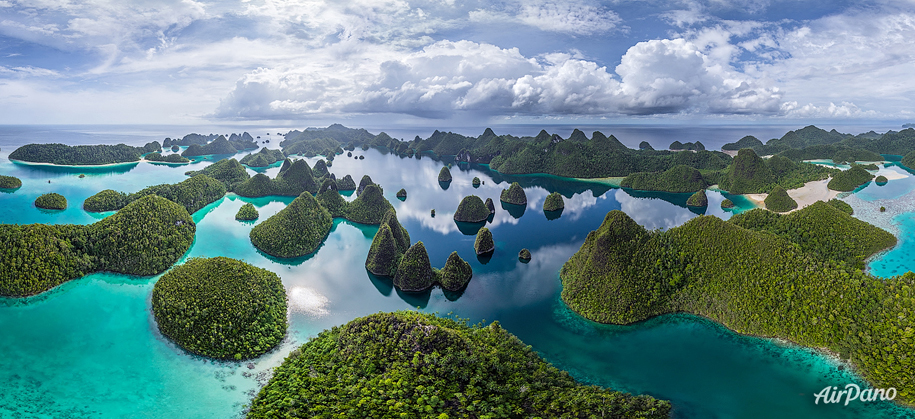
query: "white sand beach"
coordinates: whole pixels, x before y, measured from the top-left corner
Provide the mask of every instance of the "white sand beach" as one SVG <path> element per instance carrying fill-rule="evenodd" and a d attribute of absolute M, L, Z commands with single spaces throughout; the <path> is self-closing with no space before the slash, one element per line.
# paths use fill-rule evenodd
<path fill-rule="evenodd" d="M 798 203 L 798 208 L 789 212 L 804 208 L 818 201 L 828 201 L 838 196 L 840 192 L 831 190 L 827 186 L 829 179 L 824 180 L 808 182 L 803 187 L 787 191 L 789 196 Z M 765 208 L 764 200 L 769 194 L 747 194 L 742 195 L 752 201 L 760 207 Z"/>

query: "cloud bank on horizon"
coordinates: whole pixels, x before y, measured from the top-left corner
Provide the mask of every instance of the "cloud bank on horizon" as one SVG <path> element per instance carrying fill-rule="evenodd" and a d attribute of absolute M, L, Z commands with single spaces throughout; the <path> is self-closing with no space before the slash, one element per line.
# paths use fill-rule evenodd
<path fill-rule="evenodd" d="M 501 1 L 407 0 L 251 0 L 229 1 L 165 0 L 0 0 L 0 123 L 182 123 L 225 120 L 300 120 L 371 117 L 405 121 L 426 119 L 455 121 L 525 117 L 635 119 L 656 116 L 739 120 L 818 118 L 905 120 L 913 117 L 915 50 L 915 0 L 840 1 L 720 0 Z"/>

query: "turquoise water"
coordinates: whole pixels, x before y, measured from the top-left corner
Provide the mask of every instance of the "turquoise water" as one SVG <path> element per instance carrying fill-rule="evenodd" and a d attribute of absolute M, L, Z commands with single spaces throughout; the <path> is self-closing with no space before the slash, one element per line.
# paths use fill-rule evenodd
<path fill-rule="evenodd" d="M 193 214 L 199 233 L 187 257 L 229 256 L 279 273 L 289 294 L 289 337 L 275 350 L 246 364 L 215 362 L 186 354 L 158 334 L 150 312 L 149 296 L 157 277 L 134 277 L 102 273 L 72 281 L 47 293 L 27 299 L 0 299 L 0 417 L 150 417 L 228 418 L 241 415 L 245 405 L 290 350 L 322 330 L 374 312 L 407 309 L 454 314 L 474 322 L 497 320 L 553 363 L 583 381 L 672 400 L 676 417 L 897 417 L 911 413 L 889 404 L 814 405 L 812 394 L 828 386 L 861 381 L 827 359 L 803 348 L 737 335 L 709 321 L 686 315 L 663 316 L 634 326 L 605 326 L 585 320 L 566 309 L 559 299 L 558 270 L 610 210 L 621 209 L 646 228 L 663 229 L 680 225 L 698 214 L 684 206 L 688 194 L 638 193 L 597 184 L 544 176 L 503 176 L 484 167 L 453 166 L 454 181 L 444 189 L 436 180 L 441 163 L 427 157 L 406 159 L 374 150 L 354 152 L 366 160 L 338 157 L 330 170 L 339 177 L 348 173 L 358 180 L 365 173 L 381 184 L 413 241 L 424 241 L 433 265 L 441 267 L 453 249 L 472 265 L 475 275 L 463 293 L 446 293 L 439 289 L 408 295 L 393 288 L 389 280 L 372 277 L 364 270 L 364 260 L 376 228 L 336 219 L 330 234 L 317 253 L 290 260 L 279 260 L 258 252 L 247 238 L 251 228 L 289 204 L 291 197 L 250 199 L 229 195 Z M 183 172 L 204 167 L 211 159 L 184 166 L 140 164 L 98 170 L 43 167 L 10 163 L 6 158 L 12 147 L 0 151 L 0 174 L 22 177 L 24 186 L 13 193 L 0 194 L 0 220 L 6 223 L 93 223 L 102 216 L 82 212 L 81 201 L 101 189 L 134 191 L 150 185 L 184 180 Z M 498 209 L 490 227 L 497 245 L 493 258 L 481 261 L 473 254 L 473 231 L 462 230 L 451 218 L 462 197 L 471 194 L 495 199 L 512 180 L 521 183 L 530 201 L 523 211 Z M 35 197 L 50 190 L 66 195 L 71 207 L 59 213 L 43 213 L 31 204 Z M 565 196 L 567 206 L 558 218 L 548 218 L 541 209 L 544 198 L 554 190 Z M 262 217 L 247 224 L 234 220 L 235 213 L 246 202 L 254 203 Z M 709 213 L 725 218 L 731 214 L 718 208 L 723 195 L 711 192 Z M 527 246 L 534 257 L 528 265 L 518 261 L 516 253 Z M 393 196 L 402 187 L 409 197 L 403 202 Z M 477 189 L 470 184 L 474 175 L 486 182 Z M 273 177 L 279 169 L 271 166 L 265 172 Z"/>
<path fill-rule="evenodd" d="M 909 271 L 915 271 L 915 214 L 909 213 L 896 216 L 894 220 L 898 225 L 901 232 L 897 246 L 869 263 L 868 267 L 873 275 L 883 277 L 889 277 L 903 274 Z"/>

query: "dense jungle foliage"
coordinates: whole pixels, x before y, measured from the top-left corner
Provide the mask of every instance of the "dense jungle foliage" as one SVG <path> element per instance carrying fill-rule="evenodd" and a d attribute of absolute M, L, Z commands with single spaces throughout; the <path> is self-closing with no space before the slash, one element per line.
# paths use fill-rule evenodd
<path fill-rule="evenodd" d="M 578 383 L 567 373 L 552 366 L 516 337 L 501 328 L 498 324 L 469 326 L 462 322 L 414 312 L 376 313 L 325 331 L 292 353 L 275 372 L 271 380 L 253 400 L 248 418 L 337 417 L 380 418 L 384 417 L 435 418 L 663 418 L 669 415 L 671 403 L 646 396 L 636 396 Z"/>
<path fill-rule="evenodd" d="M 156 282 L 152 294 L 152 308 L 159 331 L 182 348 L 192 353 L 212 358 L 237 361 L 256 357 L 270 350 L 279 344 L 285 336 L 287 328 L 287 304 L 286 293 L 280 278 L 273 272 L 236 260 L 223 257 L 210 258 L 193 258 L 169 271 Z"/>
<path fill-rule="evenodd" d="M 4 243 L 0 250 L 0 295 L 21 297 L 40 293 L 73 279 L 98 271 L 109 271 L 134 275 L 154 275 L 162 272 L 179 260 L 192 244 L 196 227 L 186 209 L 162 197 L 147 196 L 128 205 L 115 214 L 90 225 L 0 225 L 0 242 Z"/>
<path fill-rule="evenodd" d="M 842 134 L 834 130 L 826 131 L 811 125 L 799 130 L 790 131 L 779 139 L 772 139 L 765 144 L 753 137 L 746 137 L 735 143 L 729 143 L 722 146 L 722 150 L 735 150 L 745 148 L 752 148 L 760 155 L 771 155 L 780 154 L 794 160 L 817 159 L 831 159 L 837 162 L 868 161 L 880 161 L 884 159 L 879 154 L 905 155 L 915 150 L 915 129 L 910 128 L 900 131 L 889 131 L 882 135 L 872 132 L 856 135 Z"/>
<path fill-rule="evenodd" d="M 887 184 L 888 183 L 888 179 L 884 176 L 882 175 L 875 177 L 875 181 L 878 185 L 882 186 Z"/>
<path fill-rule="evenodd" d="M 522 260 L 527 261 L 531 260 L 532 256 L 530 250 L 526 248 L 523 248 L 519 253 L 519 259 Z"/>
<path fill-rule="evenodd" d="M 442 168 L 438 176 L 438 181 L 441 182 L 451 182 L 453 178 L 449 168 L 446 166 Z"/>
<path fill-rule="evenodd" d="M 830 205 L 849 215 L 853 215 L 853 208 L 847 203 L 838 199 L 834 198 L 826 202 Z"/>
<path fill-rule="evenodd" d="M 460 222 L 477 223 L 486 221 L 491 213 L 482 199 L 475 195 L 470 195 L 463 198 L 459 204 L 454 214 L 453 219 Z"/>
<path fill-rule="evenodd" d="M 239 210 L 236 214 L 235 217 L 236 220 L 247 221 L 256 220 L 259 216 L 258 212 L 254 205 L 250 203 L 245 203 Z"/>
<path fill-rule="evenodd" d="M 162 156 L 162 154 L 157 152 L 153 152 L 146 155 L 143 157 L 148 161 L 158 162 L 175 163 L 189 163 L 190 161 L 188 158 L 184 157 L 179 154 L 171 154 L 167 156 Z"/>
<path fill-rule="evenodd" d="M 682 143 L 679 141 L 673 141 L 668 148 L 669 150 L 674 151 L 690 150 L 691 151 L 701 151 L 706 150 L 705 146 L 699 141 L 693 142 Z"/>
<path fill-rule="evenodd" d="M 283 209 L 274 215 L 254 227 L 249 234 L 252 244 L 263 252 L 276 257 L 286 258 L 302 256 L 314 252 L 323 242 L 329 233 L 332 226 L 332 218 L 328 211 L 320 205 L 316 199 L 308 192 L 304 192 Z"/>
<path fill-rule="evenodd" d="M 356 190 L 356 185 L 351 175 L 347 174 L 341 179 L 337 180 L 337 186 L 340 191 L 345 191 Z"/>
<path fill-rule="evenodd" d="M 495 246 L 492 234 L 488 228 L 484 227 L 477 232 L 475 239 L 474 245 L 474 249 L 477 255 L 482 255 L 493 252 L 495 250 Z"/>
<path fill-rule="evenodd" d="M 767 196 L 764 201 L 765 205 L 768 210 L 780 213 L 790 211 L 797 208 L 798 206 L 797 202 L 789 196 L 786 190 L 780 186 L 776 186 Z"/>
<path fill-rule="evenodd" d="M 708 207 L 708 200 L 705 189 L 702 190 L 698 191 L 689 197 L 686 203 L 687 206 L 700 208 L 701 207 Z"/>
<path fill-rule="evenodd" d="M 0 189 L 17 189 L 21 187 L 22 183 L 20 179 L 15 177 L 10 176 L 6 176 L 0 175 Z"/>
<path fill-rule="evenodd" d="M 751 149 L 741 149 L 727 170 L 714 174 L 709 174 L 710 183 L 716 181 L 720 188 L 734 194 L 761 193 L 768 193 L 777 185 L 787 190 L 801 187 L 808 182 L 827 179 L 831 175 L 838 173 L 838 169 L 829 168 L 807 163 L 799 163 L 780 156 L 774 156 L 766 160 L 762 159 Z"/>
<path fill-rule="evenodd" d="M 399 222 L 393 207 L 385 213 L 378 230 L 373 239 L 365 264 L 367 270 L 375 275 L 393 277 L 396 272 L 404 253 L 410 248 L 411 239 L 408 232 Z"/>
<path fill-rule="evenodd" d="M 83 145 L 71 146 L 63 144 L 29 144 L 18 148 L 9 155 L 9 159 L 28 162 L 57 164 L 62 165 L 99 165 L 139 161 L 142 154 L 155 150 L 148 150 L 143 147 L 136 147 L 123 144 L 113 145 Z"/>
<path fill-rule="evenodd" d="M 205 206 L 218 200 L 225 195 L 226 189 L 223 183 L 206 175 L 197 175 L 176 184 L 166 184 L 151 186 L 135 193 L 127 194 L 110 190 L 104 190 L 87 198 L 84 202 L 83 207 L 88 212 L 99 212 L 119 210 L 129 203 L 146 196 L 157 195 L 177 203 L 185 207 L 189 213 L 194 213 Z"/>
<path fill-rule="evenodd" d="M 372 184 L 365 187 L 361 194 L 353 201 L 348 203 L 346 214 L 348 220 L 364 224 L 379 224 L 387 211 L 394 208 L 387 199 L 383 197 L 383 191 L 380 185 Z"/>
<path fill-rule="evenodd" d="M 858 187 L 872 180 L 875 177 L 863 167 L 859 165 L 853 165 L 850 169 L 837 173 L 830 181 L 827 186 L 830 189 L 838 191 L 852 191 Z"/>
<path fill-rule="evenodd" d="M 176 139 L 166 138 L 163 142 L 163 147 L 178 146 L 203 145 L 218 138 L 221 135 L 215 134 L 204 135 L 193 133 L 185 135 L 182 139 Z"/>
<path fill-rule="evenodd" d="M 400 199 L 405 200 L 407 196 L 407 193 L 405 189 L 403 188 L 402 188 L 396 193 L 396 197 Z"/>
<path fill-rule="evenodd" d="M 251 178 L 244 167 L 235 159 L 223 159 L 199 171 L 189 171 L 184 174 L 190 176 L 195 176 L 199 174 L 203 174 L 223 182 L 226 187 L 227 191 L 234 191 L 237 185 Z"/>
<path fill-rule="evenodd" d="M 558 192 L 551 192 L 545 199 L 543 206 L 543 211 L 558 211 L 564 209 L 564 201 L 562 195 Z"/>
<path fill-rule="evenodd" d="M 288 159 L 281 168 L 275 179 L 271 179 L 267 176 L 261 173 L 255 175 L 249 179 L 237 185 L 234 190 L 236 194 L 247 197 L 259 197 L 272 195 L 287 196 L 298 196 L 305 192 L 313 194 L 318 193 L 319 184 L 306 160 L 297 160 L 287 165 Z"/>
<path fill-rule="evenodd" d="M 729 199 L 724 199 L 721 204 L 721 208 L 726 209 L 734 208 L 735 206 L 735 204 Z"/>
<path fill-rule="evenodd" d="M 59 194 L 55 193 L 48 193 L 40 196 L 34 201 L 34 205 L 39 208 L 55 210 L 63 210 L 67 208 L 67 201 L 65 197 Z"/>
<path fill-rule="evenodd" d="M 500 201 L 508 203 L 518 205 L 527 205 L 527 200 L 526 195 L 523 189 L 518 182 L 512 182 L 508 189 L 504 189 L 500 194 Z"/>
<path fill-rule="evenodd" d="M 597 322 L 627 324 L 661 314 L 682 311 L 707 317 L 741 333 L 786 339 L 808 347 L 827 348 L 850 362 L 875 388 L 897 387 L 901 402 L 915 402 L 915 317 L 915 274 L 884 279 L 875 278 L 858 269 L 864 258 L 895 243 L 895 239 L 880 229 L 856 219 L 826 203 L 821 202 L 785 216 L 763 211 L 750 211 L 727 222 L 713 216 L 701 216 L 665 232 L 648 232 L 621 211 L 610 211 L 599 229 L 589 234 L 581 249 L 563 266 L 560 274 L 563 284 L 562 299 L 577 313 Z"/>
<path fill-rule="evenodd" d="M 663 172 L 640 172 L 631 174 L 625 177 L 621 182 L 621 187 L 640 190 L 661 191 L 681 193 L 701 191 L 710 186 L 709 182 L 703 177 L 699 170 L 693 168 L 685 165 L 677 165 Z"/>
<path fill-rule="evenodd" d="M 275 150 L 264 147 L 256 153 L 253 153 L 243 157 L 239 162 L 250 167 L 266 167 L 280 161 L 283 161 L 287 158 L 281 150 Z"/>
<path fill-rule="evenodd" d="M 367 186 L 375 184 L 369 175 L 364 175 L 361 179 L 359 184 L 357 188 L 356 189 L 356 193 L 357 197 L 362 194 L 362 193 Z"/>
<path fill-rule="evenodd" d="M 246 140 L 233 133 L 231 141 L 221 134 L 211 142 L 204 144 L 189 144 L 187 149 L 182 154 L 184 157 L 191 157 L 205 155 L 234 154 L 244 150 L 258 148 L 258 145 L 252 140 Z M 250 139 L 250 134 L 246 137 Z"/>
<path fill-rule="evenodd" d="M 915 150 L 914 150 L 910 152 L 904 155 L 904 156 L 900 163 L 907 168 L 915 170 Z"/>
<path fill-rule="evenodd" d="M 441 287 L 450 291 L 458 291 L 466 287 L 472 277 L 472 269 L 469 263 L 463 260 L 455 250 L 449 256 L 443 268 L 440 270 L 438 280 Z"/>
<path fill-rule="evenodd" d="M 402 291 L 413 292 L 417 292 L 425 290 L 433 286 L 437 281 L 437 273 L 433 271 L 428 254 L 422 241 L 420 241 L 410 247 L 403 255 L 393 278 L 393 285 Z"/>

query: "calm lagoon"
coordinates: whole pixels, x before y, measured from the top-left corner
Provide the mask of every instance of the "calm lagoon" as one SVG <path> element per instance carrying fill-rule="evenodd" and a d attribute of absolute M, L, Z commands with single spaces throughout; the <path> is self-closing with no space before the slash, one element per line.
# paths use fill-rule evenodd
<path fill-rule="evenodd" d="M 389 280 L 371 276 L 363 266 L 376 227 L 336 219 L 329 237 L 316 253 L 296 259 L 275 259 L 256 250 L 247 238 L 251 228 L 291 203 L 292 197 L 243 198 L 230 194 L 194 214 L 197 237 L 186 257 L 225 256 L 240 259 L 280 274 L 289 295 L 289 335 L 279 348 L 249 363 L 216 362 L 189 355 L 159 335 L 150 310 L 150 294 L 158 277 L 138 277 L 101 273 L 74 280 L 37 297 L 0 300 L 0 417 L 36 417 L 225 418 L 242 416 L 245 406 L 289 351 L 325 329 L 374 312 L 410 309 L 462 317 L 473 323 L 496 320 L 558 367 L 582 381 L 673 401 L 675 418 L 862 417 L 915 417 L 912 412 L 889 403 L 853 403 L 848 406 L 814 405 L 813 394 L 828 386 L 867 385 L 839 364 L 808 349 L 769 340 L 737 335 L 710 321 L 690 315 L 668 315 L 630 326 L 606 326 L 587 321 L 568 310 L 560 300 L 559 269 L 610 210 L 620 209 L 648 229 L 665 229 L 682 224 L 700 213 L 684 207 L 689 194 L 638 193 L 597 183 L 542 176 L 504 176 L 480 166 L 455 165 L 451 185 L 440 185 L 436 178 L 442 163 L 428 157 L 402 158 L 374 150 L 355 150 L 364 160 L 338 156 L 329 170 L 338 177 L 370 175 L 396 209 L 413 242 L 424 241 L 434 267 L 441 267 L 453 249 L 472 265 L 474 277 L 462 293 L 447 293 L 437 289 L 417 294 L 400 293 Z M 15 148 L 4 142 L 0 151 L 0 174 L 21 177 L 24 187 L 12 193 L 0 193 L 0 220 L 4 223 L 91 223 L 110 214 L 89 214 L 81 209 L 83 199 L 105 188 L 131 192 L 153 184 L 180 182 L 186 171 L 206 167 L 212 158 L 181 167 L 143 163 L 98 169 L 37 166 L 10 162 L 7 156 Z M 451 217 L 462 197 L 472 194 L 497 201 L 497 213 L 489 225 L 497 244 L 494 257 L 480 260 L 473 252 L 474 227 L 458 226 Z M 530 202 L 524 208 L 499 208 L 498 193 L 514 180 L 523 186 Z M 43 212 L 31 204 L 39 194 L 54 191 L 70 200 L 67 211 Z M 542 211 L 543 200 L 553 190 L 563 194 L 567 205 L 559 218 L 548 219 Z M 233 217 L 245 202 L 254 203 L 261 215 L 256 222 L 242 223 Z M 729 218 L 718 205 L 726 197 L 711 192 L 708 214 Z M 534 258 L 527 264 L 518 261 L 518 250 L 529 248 Z M 477 189 L 470 184 L 474 175 L 486 182 Z M 403 187 L 409 195 L 403 202 L 394 196 Z M 263 170 L 273 178 L 279 167 Z"/>

